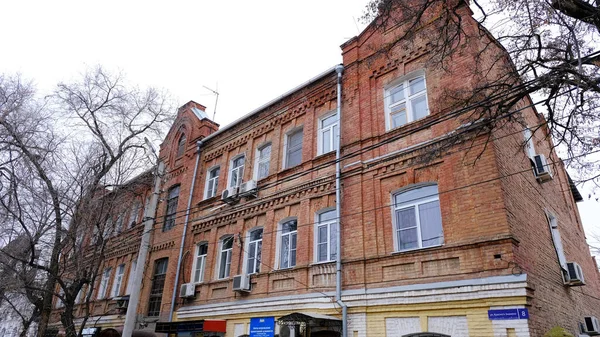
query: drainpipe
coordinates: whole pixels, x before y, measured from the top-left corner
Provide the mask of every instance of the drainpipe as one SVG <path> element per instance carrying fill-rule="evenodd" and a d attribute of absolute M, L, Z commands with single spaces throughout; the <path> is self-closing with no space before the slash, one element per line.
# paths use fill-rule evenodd
<path fill-rule="evenodd" d="M 337 106 L 338 126 L 337 143 L 338 145 L 336 149 L 336 216 L 338 220 L 338 224 L 336 248 L 336 301 L 342 308 L 342 337 L 347 337 L 347 305 L 342 300 L 341 292 L 342 290 L 342 279 L 341 236 L 342 229 L 341 214 L 341 165 L 340 161 L 341 155 L 341 122 L 341 97 L 342 75 L 344 67 L 341 64 L 335 67 L 337 74 Z"/>
<path fill-rule="evenodd" d="M 193 194 L 197 173 L 198 168 L 201 155 L 201 151 L 202 141 L 197 141 L 197 152 L 195 165 L 191 184 L 190 189 L 188 201 L 185 217 L 182 237 L 180 247 L 176 272 L 175 279 L 173 287 L 171 303 L 170 308 L 168 321 L 171 322 L 173 318 L 176 296 L 177 296 L 178 288 L 177 290 L 179 279 L 181 266 L 188 224 Z"/>
<path fill-rule="evenodd" d="M 135 327 L 137 311 L 140 295 L 141 285 L 150 244 L 150 238 L 155 221 L 156 209 L 158 202 L 160 191 L 161 179 L 164 173 L 164 163 L 159 161 L 156 169 L 154 187 L 150 202 L 148 206 L 145 210 L 143 219 L 144 223 L 144 227 L 137 259 L 136 269 L 133 276 L 132 289 L 130 295 L 122 336 L 131 336 Z"/>

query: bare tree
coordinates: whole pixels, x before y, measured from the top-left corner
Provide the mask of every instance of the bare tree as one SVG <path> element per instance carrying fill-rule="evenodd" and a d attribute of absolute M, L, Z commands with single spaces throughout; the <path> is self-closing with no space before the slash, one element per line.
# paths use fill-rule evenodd
<path fill-rule="evenodd" d="M 469 80 L 471 86 L 466 90 L 454 88 L 445 90 L 445 99 L 452 102 L 455 110 L 473 107 L 464 111 L 465 119 L 486 119 L 484 132 L 503 126 L 507 118 L 518 121 L 518 115 L 509 113 L 517 104 L 530 96 L 535 99 L 539 110 L 545 115 L 548 127 L 559 152 L 571 158 L 566 164 L 577 172 L 576 182 L 590 181 L 600 187 L 600 156 L 594 154 L 600 151 L 600 48 L 600 11 L 599 2 L 595 0 L 372 0 L 363 19 L 370 21 L 375 30 L 399 26 L 403 28 L 404 34 L 387 44 L 382 53 L 397 47 L 426 42 L 428 51 L 425 61 L 428 65 L 450 71 L 452 62 L 460 58 L 460 54 L 465 52 L 465 46 L 476 47 L 475 62 L 461 69 L 461 77 Z"/>
<path fill-rule="evenodd" d="M 73 310 L 76 299 L 82 288 L 88 288 L 88 301 L 101 265 L 104 252 L 116 224 L 108 219 L 120 206 L 115 191 L 122 191 L 124 182 L 141 172 L 149 164 L 143 152 L 144 135 L 155 139 L 172 119 L 172 105 L 167 94 L 153 89 L 142 90 L 127 83 L 122 74 L 111 74 L 99 67 L 85 73 L 79 81 L 59 84 L 54 94 L 41 100 L 36 97 L 34 88 L 17 77 L 0 76 L 0 202 L 0 214 L 3 230 L 13 232 L 24 240 L 30 248 L 27 256 L 16 255 L 9 248 L 0 251 L 8 260 L 26 264 L 28 269 L 43 277 L 42 285 L 31 284 L 24 287 L 36 310 L 34 320 L 39 320 L 38 335 L 44 336 L 52 309 L 53 296 L 58 297 L 64 307 L 61 320 L 67 336 L 77 336 L 83 327 L 75 328 Z M 85 233 L 93 233 L 93 238 L 86 238 Z M 35 251 L 41 252 L 39 259 Z"/>

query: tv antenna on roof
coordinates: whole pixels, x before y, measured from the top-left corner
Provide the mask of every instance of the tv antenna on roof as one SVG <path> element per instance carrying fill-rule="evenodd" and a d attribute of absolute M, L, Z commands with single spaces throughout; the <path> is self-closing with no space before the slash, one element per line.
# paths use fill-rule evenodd
<path fill-rule="evenodd" d="M 215 90 L 211 89 L 211 88 L 204 86 L 203 87 L 208 90 L 212 92 L 216 97 L 212 120 L 214 121 L 216 113 L 216 106 L 217 108 L 219 94 L 217 90 L 218 90 L 218 82 L 216 86 L 217 89 Z"/>

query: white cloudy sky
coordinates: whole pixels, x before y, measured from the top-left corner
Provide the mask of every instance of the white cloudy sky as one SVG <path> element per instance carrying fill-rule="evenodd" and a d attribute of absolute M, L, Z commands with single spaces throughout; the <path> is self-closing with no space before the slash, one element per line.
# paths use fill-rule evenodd
<path fill-rule="evenodd" d="M 1 7 L 0 24 L 2 47 L 0 54 L 0 73 L 20 73 L 25 77 L 33 79 L 42 93 L 49 92 L 57 82 L 75 77 L 87 67 L 99 64 L 111 69 L 121 69 L 132 82 L 168 89 L 180 104 L 194 100 L 208 107 L 207 111 L 212 114 L 215 98 L 204 86 L 216 89 L 220 92 L 216 121 L 224 125 L 327 69 L 341 62 L 340 45 L 364 27 L 361 20 L 367 0 L 315 0 L 293 1 L 271 0 L 242 1 L 238 0 L 220 1 L 110 1 L 10 1 L 4 0 Z M 587 200 L 579 205 L 588 234 L 594 229 L 600 234 L 599 203 Z"/>

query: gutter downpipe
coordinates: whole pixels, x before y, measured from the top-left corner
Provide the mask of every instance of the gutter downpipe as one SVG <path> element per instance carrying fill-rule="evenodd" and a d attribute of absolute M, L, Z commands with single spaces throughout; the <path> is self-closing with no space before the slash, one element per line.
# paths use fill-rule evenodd
<path fill-rule="evenodd" d="M 175 304 L 182 260 L 188 224 L 193 194 L 201 153 L 202 140 L 197 142 L 197 153 L 191 185 L 189 195 L 186 211 L 185 217 L 182 237 L 180 247 L 178 260 L 175 279 L 173 287 L 171 302 L 168 321 L 172 322 Z"/>
<path fill-rule="evenodd" d="M 162 178 L 165 167 L 164 163 L 157 158 L 157 163 L 154 180 L 154 186 L 149 206 L 145 208 L 143 217 L 144 227 L 142 234 L 136 265 L 137 266 L 133 277 L 134 279 L 131 291 L 123 329 L 122 336 L 131 336 L 135 327 L 137 312 L 140 296 L 141 285 L 143 278 L 146 261 L 150 245 L 150 239 L 155 221 L 156 213 L 156 208 L 158 203 Z"/>
<path fill-rule="evenodd" d="M 341 99 L 342 75 L 344 68 L 341 64 L 334 67 L 337 74 L 337 105 L 338 127 L 338 133 L 336 137 L 338 142 L 338 145 L 336 149 L 336 216 L 338 220 L 338 229 L 336 234 L 337 238 L 336 247 L 336 302 L 342 307 L 342 337 L 347 337 L 347 305 L 342 300 L 342 279 L 341 236 L 342 229 L 341 214 L 341 165 L 340 161 L 341 155 L 341 113 Z"/>

